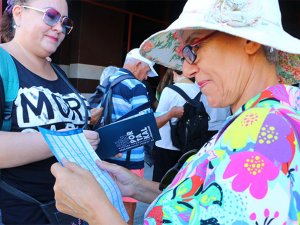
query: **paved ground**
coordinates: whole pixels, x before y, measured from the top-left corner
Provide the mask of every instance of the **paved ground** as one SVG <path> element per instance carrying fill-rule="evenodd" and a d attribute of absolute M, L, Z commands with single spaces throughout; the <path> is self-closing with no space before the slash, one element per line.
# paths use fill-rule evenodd
<path fill-rule="evenodd" d="M 135 214 L 134 225 L 143 225 L 143 220 L 144 214 L 147 209 L 149 205 L 144 203 L 139 202 L 137 205 L 137 208 Z M 153 166 L 150 168 L 146 163 L 145 166 L 145 178 L 151 180 L 152 178 Z"/>

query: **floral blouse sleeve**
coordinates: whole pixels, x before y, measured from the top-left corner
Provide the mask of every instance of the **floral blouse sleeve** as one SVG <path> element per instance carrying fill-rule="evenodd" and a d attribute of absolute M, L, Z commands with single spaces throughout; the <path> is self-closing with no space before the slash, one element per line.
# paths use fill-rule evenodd
<path fill-rule="evenodd" d="M 244 225 L 248 224 L 263 225 L 279 225 L 298 224 L 297 215 L 300 211 L 300 173 L 299 169 L 300 159 L 299 145 L 300 123 L 300 117 L 294 111 L 290 111 L 288 107 L 268 107 L 263 103 L 257 107 L 253 107 L 241 112 L 237 117 L 233 116 L 219 136 L 205 147 L 195 156 L 189 159 L 171 184 L 149 208 L 145 218 L 145 224 L 186 224 L 217 225 L 221 224 Z"/>

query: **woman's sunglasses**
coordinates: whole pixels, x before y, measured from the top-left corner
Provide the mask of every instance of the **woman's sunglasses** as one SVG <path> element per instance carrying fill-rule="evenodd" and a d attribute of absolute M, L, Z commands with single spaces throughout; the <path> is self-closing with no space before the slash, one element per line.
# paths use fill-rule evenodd
<path fill-rule="evenodd" d="M 70 34 L 73 28 L 73 21 L 69 18 L 67 16 L 63 16 L 56 10 L 52 8 L 48 8 L 44 10 L 28 6 L 22 5 L 23 8 L 31 9 L 36 11 L 44 13 L 43 18 L 44 23 L 52 27 L 56 25 L 59 21 L 61 24 L 62 28 L 62 32 L 65 34 Z"/>
<path fill-rule="evenodd" d="M 161 180 L 159 186 L 159 190 L 164 190 L 173 180 L 176 175 L 183 165 L 187 160 L 190 157 L 195 154 L 200 150 L 197 149 L 193 149 L 183 154 L 178 161 L 172 168 L 168 170 Z"/>
<path fill-rule="evenodd" d="M 219 31 L 215 31 L 205 36 L 198 41 L 198 42 L 191 45 L 187 45 L 183 48 L 182 52 L 182 56 L 184 60 L 186 60 L 189 64 L 193 64 L 196 61 L 197 57 L 197 51 L 193 50 L 196 48 L 198 49 L 199 45 L 205 40 L 209 38 Z"/>

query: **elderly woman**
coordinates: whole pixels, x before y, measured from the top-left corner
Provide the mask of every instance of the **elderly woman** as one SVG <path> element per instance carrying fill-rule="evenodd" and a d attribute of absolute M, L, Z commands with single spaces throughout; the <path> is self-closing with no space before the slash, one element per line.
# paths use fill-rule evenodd
<path fill-rule="evenodd" d="M 132 176 L 126 171 L 114 165 L 103 162 L 99 164 L 100 168 L 107 170 L 115 177 L 123 195 L 128 195 L 147 202 L 153 201 L 145 214 L 144 224 L 232 224 L 236 225 L 257 224 L 297 224 L 300 208 L 300 154 L 299 150 L 300 120 L 298 99 L 300 95 L 299 89 L 279 82 L 296 83 L 295 77 L 299 74 L 299 56 L 290 54 L 300 54 L 300 42 L 282 30 L 278 0 L 263 1 L 259 0 L 189 0 L 179 18 L 167 30 L 156 33 L 141 45 L 141 53 L 157 63 L 176 69 L 182 68 L 185 75 L 191 77 L 195 76 L 196 80 L 202 91 L 207 97 L 209 104 L 214 107 L 230 106 L 233 114 L 225 122 L 223 127 L 214 138 L 195 155 L 188 159 L 172 182 L 161 194 L 158 190 L 158 184 Z M 91 224 L 126 224 L 109 204 L 105 195 L 88 172 L 68 162 L 65 169 L 57 164 L 51 168 L 57 179 L 55 189 L 58 208 L 64 212 L 84 218 Z M 167 43 L 169 47 L 162 48 L 161 43 Z M 81 190 L 89 189 L 88 193 Z M 278 72 L 283 78 L 279 79 Z"/>

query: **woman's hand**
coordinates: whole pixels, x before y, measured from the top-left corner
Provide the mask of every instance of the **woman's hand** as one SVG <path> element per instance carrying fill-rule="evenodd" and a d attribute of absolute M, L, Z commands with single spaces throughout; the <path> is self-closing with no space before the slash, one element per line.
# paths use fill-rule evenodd
<path fill-rule="evenodd" d="M 149 203 L 149 204 L 161 193 L 159 189 L 159 183 L 144 179 L 136 175 L 130 171 L 123 167 L 117 165 L 102 161 L 97 161 L 98 166 L 103 170 L 105 170 L 110 173 L 110 174 L 115 180 L 121 192 L 122 196 L 132 197 L 142 202 Z"/>
<path fill-rule="evenodd" d="M 120 215 L 112 205 L 104 192 L 92 174 L 88 170 L 84 169 L 72 162 L 64 161 L 64 168 L 58 163 L 53 164 L 51 168 L 51 173 L 55 176 L 56 180 L 54 187 L 56 206 L 59 211 L 87 221 L 91 225 L 108 224 L 121 225 L 125 225 L 125 223 Z"/>
<path fill-rule="evenodd" d="M 51 168 L 51 173 L 56 177 L 56 182 L 54 186 L 56 205 L 57 209 L 62 212 L 85 220 L 89 220 L 93 211 L 95 206 L 97 206 L 98 202 L 104 201 L 108 201 L 107 197 L 96 180 L 91 173 L 87 170 L 80 167 L 74 163 L 70 162 L 65 162 L 63 167 L 58 163 L 53 164 Z"/>
<path fill-rule="evenodd" d="M 96 150 L 100 141 L 99 134 L 97 132 L 88 130 L 84 130 L 83 132 L 85 136 L 93 148 L 95 150 Z"/>
<path fill-rule="evenodd" d="M 118 165 L 110 163 L 103 161 L 96 161 L 96 162 L 100 169 L 105 170 L 111 175 L 117 184 L 121 192 L 122 196 L 126 196 L 131 197 L 133 196 L 141 178 L 127 169 Z"/>

